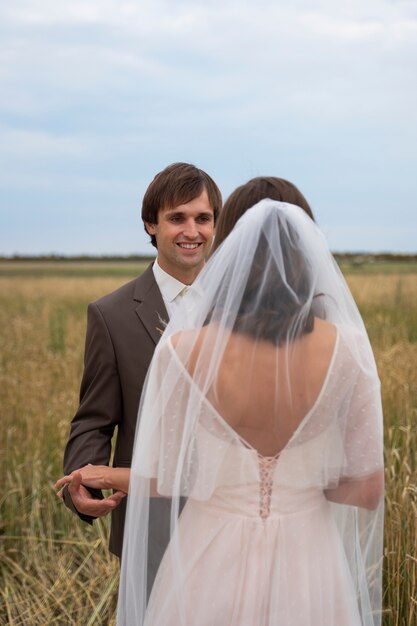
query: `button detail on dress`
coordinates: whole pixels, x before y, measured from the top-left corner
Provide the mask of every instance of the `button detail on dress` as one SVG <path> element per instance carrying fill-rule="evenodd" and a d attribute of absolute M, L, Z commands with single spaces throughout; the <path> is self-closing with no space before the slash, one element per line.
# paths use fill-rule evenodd
<path fill-rule="evenodd" d="M 273 477 L 273 471 L 278 457 L 266 457 L 258 455 L 259 468 L 260 474 L 260 516 L 262 520 L 266 520 L 270 513 L 271 500 Z"/>

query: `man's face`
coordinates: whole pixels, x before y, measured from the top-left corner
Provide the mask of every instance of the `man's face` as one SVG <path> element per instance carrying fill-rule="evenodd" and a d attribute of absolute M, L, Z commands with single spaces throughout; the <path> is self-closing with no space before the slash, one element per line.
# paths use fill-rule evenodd
<path fill-rule="evenodd" d="M 158 224 L 145 223 L 149 235 L 155 235 L 158 253 L 158 262 L 162 269 L 185 284 L 191 284 L 203 267 L 207 255 L 211 247 L 214 230 L 214 214 L 205 188 L 200 195 L 191 201 L 173 208 L 160 210 L 158 214 Z"/>

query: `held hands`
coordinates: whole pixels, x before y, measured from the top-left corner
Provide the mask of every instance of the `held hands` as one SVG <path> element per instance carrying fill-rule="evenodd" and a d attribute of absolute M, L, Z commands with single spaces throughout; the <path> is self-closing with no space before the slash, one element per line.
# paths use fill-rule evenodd
<path fill-rule="evenodd" d="M 74 471 L 70 474 L 62 477 L 55 483 L 54 488 L 64 487 L 67 484 L 71 484 L 76 474 L 80 474 L 82 484 L 88 487 L 99 489 L 109 489 L 113 487 L 111 480 L 111 471 L 113 468 L 103 465 L 97 465 L 87 464 L 86 466 Z M 58 496 L 62 496 L 62 488 L 57 494 Z"/>
<path fill-rule="evenodd" d="M 96 466 L 89 464 L 63 477 L 55 483 L 54 487 L 57 491 L 57 495 L 62 498 L 65 487 L 68 485 L 68 490 L 74 505 L 78 512 L 93 517 L 99 517 L 107 514 L 119 505 L 122 499 L 126 496 L 129 474 L 129 470 L 118 468 L 111 468 L 107 466 Z M 101 500 L 93 497 L 86 487 L 90 487 L 100 489 L 105 489 L 114 488 L 118 490 L 115 493 Z M 112 477 L 112 473 L 118 477 L 117 484 L 113 484 Z M 121 487 L 126 487 L 123 491 Z"/>

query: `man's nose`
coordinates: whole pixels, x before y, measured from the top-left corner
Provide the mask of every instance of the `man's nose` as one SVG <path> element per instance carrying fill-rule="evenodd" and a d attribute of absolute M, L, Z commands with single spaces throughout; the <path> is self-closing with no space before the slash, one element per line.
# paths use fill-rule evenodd
<path fill-rule="evenodd" d="M 186 237 L 191 239 L 195 239 L 198 235 L 198 232 L 197 225 L 194 219 L 191 219 L 186 222 L 183 232 Z"/>

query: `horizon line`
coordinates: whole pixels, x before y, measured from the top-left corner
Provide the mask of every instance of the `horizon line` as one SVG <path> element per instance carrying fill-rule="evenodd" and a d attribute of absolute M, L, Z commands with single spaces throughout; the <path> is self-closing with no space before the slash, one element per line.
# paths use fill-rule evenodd
<path fill-rule="evenodd" d="M 150 261 L 156 258 L 156 250 L 154 254 L 142 254 L 138 253 L 126 254 L 109 254 L 105 253 L 101 254 L 86 254 L 82 253 L 78 254 L 47 253 L 35 254 L 23 254 L 15 253 L 11 255 L 0 255 L 0 262 L 15 261 L 69 261 L 78 261 L 82 260 L 89 261 L 110 261 L 114 260 L 125 261 Z M 417 260 L 417 252 L 404 252 L 382 251 L 374 252 L 372 251 L 360 250 L 358 251 L 331 251 L 332 255 L 339 257 L 357 257 L 364 256 L 373 258 L 384 257 L 391 258 L 395 257 L 399 260 Z"/>

